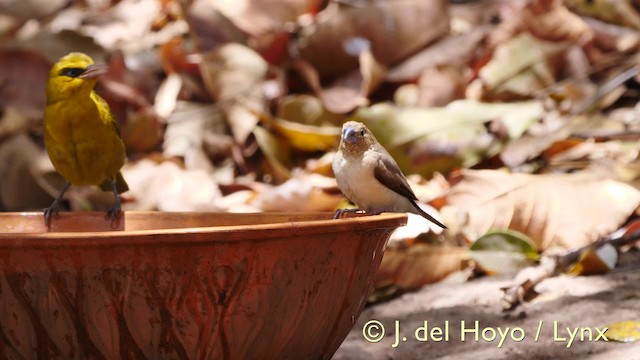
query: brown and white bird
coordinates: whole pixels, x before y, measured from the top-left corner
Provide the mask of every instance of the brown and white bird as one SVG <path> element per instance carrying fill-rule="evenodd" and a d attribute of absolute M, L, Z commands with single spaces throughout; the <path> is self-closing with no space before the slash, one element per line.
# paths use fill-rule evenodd
<path fill-rule="evenodd" d="M 343 194 L 351 200 L 361 210 L 374 214 L 379 214 L 383 212 L 405 212 L 420 215 L 441 227 L 446 229 L 446 226 L 422 210 L 416 203 L 416 197 L 396 162 L 365 125 L 359 122 L 349 121 L 342 126 L 342 136 L 338 151 L 333 159 L 332 168 L 339 187 Z M 338 211 L 337 216 L 343 211 Z"/>

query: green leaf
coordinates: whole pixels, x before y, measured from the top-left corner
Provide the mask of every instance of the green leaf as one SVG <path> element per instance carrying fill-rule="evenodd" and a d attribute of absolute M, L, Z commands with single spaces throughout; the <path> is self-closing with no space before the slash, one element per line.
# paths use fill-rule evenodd
<path fill-rule="evenodd" d="M 470 247 L 470 258 L 475 261 L 480 268 L 486 272 L 491 274 L 512 273 L 529 266 L 539 259 L 539 255 L 533 243 L 525 234 L 511 230 L 491 230 L 476 240 Z"/>

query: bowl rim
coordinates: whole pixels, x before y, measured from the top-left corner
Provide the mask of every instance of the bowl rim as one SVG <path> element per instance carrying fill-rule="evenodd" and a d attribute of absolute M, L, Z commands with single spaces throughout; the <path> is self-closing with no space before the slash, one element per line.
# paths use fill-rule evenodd
<path fill-rule="evenodd" d="M 201 227 L 191 227 L 160 229 L 102 231 L 86 232 L 8 232 L 0 233 L 0 247 L 26 245 L 38 247 L 61 246 L 69 245 L 73 246 L 86 245 L 87 239 L 91 239 L 91 246 L 101 245 L 112 246 L 120 244 L 134 245 L 181 244 L 190 243 L 229 242 L 247 240 L 258 241 L 276 238 L 283 239 L 300 235 L 327 234 L 347 231 L 352 232 L 385 228 L 392 230 L 407 224 L 407 213 L 383 213 L 378 215 L 355 216 L 338 219 L 327 219 L 303 221 L 288 221 L 268 223 Z M 263 212 L 241 213 L 137 211 L 126 211 L 123 216 L 151 216 L 160 212 L 164 216 L 198 214 L 223 214 L 228 217 L 248 215 L 276 215 L 280 216 L 323 215 L 334 214 L 327 212 Z M 0 218 L 20 216 L 36 217 L 44 222 L 42 212 L 1 212 Z M 103 212 L 63 212 L 60 216 L 104 216 Z M 283 231 L 287 232 L 283 237 Z"/>

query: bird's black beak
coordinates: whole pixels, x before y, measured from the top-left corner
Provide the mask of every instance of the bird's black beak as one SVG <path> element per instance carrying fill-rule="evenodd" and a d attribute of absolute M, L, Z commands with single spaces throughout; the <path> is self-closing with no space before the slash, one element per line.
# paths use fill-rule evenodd
<path fill-rule="evenodd" d="M 90 64 L 86 69 L 79 77 L 79 78 L 86 79 L 92 79 L 96 78 L 101 75 L 106 73 L 108 70 L 108 66 L 104 64 Z"/>
<path fill-rule="evenodd" d="M 353 144 L 357 143 L 357 139 L 355 130 L 352 128 L 347 128 L 343 130 L 343 135 L 342 133 L 343 139 L 343 141 Z"/>

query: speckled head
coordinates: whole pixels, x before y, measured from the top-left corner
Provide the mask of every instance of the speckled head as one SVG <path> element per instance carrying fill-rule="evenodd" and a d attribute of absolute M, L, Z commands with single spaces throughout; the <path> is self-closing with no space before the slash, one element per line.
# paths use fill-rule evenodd
<path fill-rule="evenodd" d="M 342 135 L 340 144 L 340 148 L 344 153 L 353 155 L 354 154 L 361 154 L 377 142 L 377 140 L 368 128 L 362 123 L 354 121 L 350 121 L 343 124 L 342 131 Z"/>

